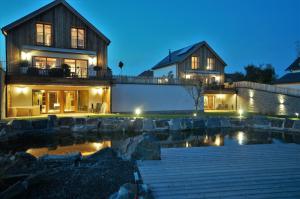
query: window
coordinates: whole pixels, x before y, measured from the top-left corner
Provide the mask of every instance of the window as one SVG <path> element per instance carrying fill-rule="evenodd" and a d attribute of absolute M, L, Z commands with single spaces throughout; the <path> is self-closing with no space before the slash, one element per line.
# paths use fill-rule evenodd
<path fill-rule="evenodd" d="M 193 56 L 191 62 L 191 68 L 194 69 L 198 69 L 199 67 L 199 57 Z"/>
<path fill-rule="evenodd" d="M 37 45 L 51 46 L 52 44 L 52 26 L 48 24 L 44 24 L 38 23 L 40 24 L 36 24 L 36 41 Z"/>
<path fill-rule="evenodd" d="M 84 49 L 85 47 L 85 31 L 84 29 L 76 28 L 71 28 L 71 47 L 73 48 L 77 48 Z"/>
<path fill-rule="evenodd" d="M 57 65 L 57 60 L 56 58 L 40 57 L 33 57 L 33 66 L 41 69 L 46 69 L 55 68 Z"/>
<path fill-rule="evenodd" d="M 214 59 L 212 58 L 207 58 L 207 70 L 213 70 L 214 68 Z"/>
<path fill-rule="evenodd" d="M 65 58 L 64 63 L 69 65 L 70 67 L 71 75 L 74 76 L 80 77 L 83 78 L 87 77 L 87 72 L 88 64 L 87 60 L 78 60 L 70 59 L 66 59 Z"/>

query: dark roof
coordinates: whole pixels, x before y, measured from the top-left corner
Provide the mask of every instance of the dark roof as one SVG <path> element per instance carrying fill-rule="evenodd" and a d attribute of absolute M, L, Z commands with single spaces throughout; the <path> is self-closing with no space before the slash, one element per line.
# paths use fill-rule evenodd
<path fill-rule="evenodd" d="M 146 70 L 148 71 L 145 71 L 138 75 L 140 77 L 154 77 L 154 72 L 150 70 Z"/>
<path fill-rule="evenodd" d="M 292 73 L 288 73 L 280 78 L 274 83 L 276 84 L 292 83 L 300 83 L 300 72 L 296 72 Z"/>
<path fill-rule="evenodd" d="M 300 70 L 300 57 L 298 57 L 288 68 L 287 67 L 285 71 L 289 71 Z"/>
<path fill-rule="evenodd" d="M 105 40 L 109 45 L 110 41 L 110 40 L 94 26 L 79 13 L 64 0 L 54 0 L 54 1 L 27 15 L 9 24 L 1 29 L 4 34 L 10 30 L 29 20 L 46 11 L 56 6 L 61 4 L 65 6 L 68 9 L 75 15 L 79 18 L 90 28 L 99 36 Z"/>
<path fill-rule="evenodd" d="M 187 57 L 204 45 L 221 61 L 225 66 L 227 65 L 213 49 L 209 46 L 207 42 L 203 41 L 186 47 L 175 51 L 168 55 L 151 69 L 153 70 L 163 68 L 170 65 L 184 61 Z"/>

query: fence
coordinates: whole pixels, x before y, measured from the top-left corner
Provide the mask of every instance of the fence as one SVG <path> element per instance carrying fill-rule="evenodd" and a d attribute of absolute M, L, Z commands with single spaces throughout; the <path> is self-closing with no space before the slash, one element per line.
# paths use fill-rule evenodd
<path fill-rule="evenodd" d="M 232 87 L 239 88 L 246 88 L 258 90 L 274 93 L 286 95 L 295 96 L 300 96 L 300 89 L 296 89 L 280 87 L 274 85 L 262 84 L 259 83 L 242 81 L 243 82 L 234 82 L 232 86 Z"/>

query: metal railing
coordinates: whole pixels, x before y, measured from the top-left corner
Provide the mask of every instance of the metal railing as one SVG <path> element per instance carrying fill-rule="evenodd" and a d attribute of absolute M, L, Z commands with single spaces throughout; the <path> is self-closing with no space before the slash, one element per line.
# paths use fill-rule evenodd
<path fill-rule="evenodd" d="M 247 88 L 251 89 L 258 90 L 275 93 L 287 95 L 296 96 L 300 96 L 300 89 L 296 89 L 290 88 L 281 87 L 273 85 L 264 84 L 252 82 L 243 81 L 241 82 L 235 82 L 230 86 L 237 88 Z"/>

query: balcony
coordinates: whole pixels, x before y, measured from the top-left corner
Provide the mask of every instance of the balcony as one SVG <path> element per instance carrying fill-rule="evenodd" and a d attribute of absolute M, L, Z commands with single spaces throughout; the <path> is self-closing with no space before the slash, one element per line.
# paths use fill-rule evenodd
<path fill-rule="evenodd" d="M 7 71 L 7 75 L 6 82 L 9 84 L 60 84 L 83 85 L 89 85 L 110 84 L 112 80 L 112 73 L 110 69 L 103 69 L 96 71 L 92 68 L 87 69 L 83 72 L 72 72 L 69 70 L 58 67 L 49 69 L 42 69 L 35 67 L 18 67 L 19 70 L 11 71 Z"/>

